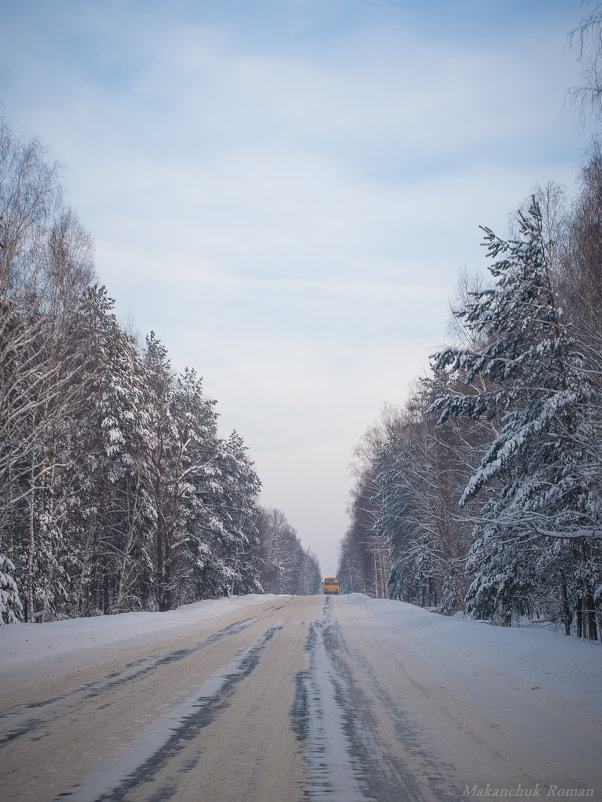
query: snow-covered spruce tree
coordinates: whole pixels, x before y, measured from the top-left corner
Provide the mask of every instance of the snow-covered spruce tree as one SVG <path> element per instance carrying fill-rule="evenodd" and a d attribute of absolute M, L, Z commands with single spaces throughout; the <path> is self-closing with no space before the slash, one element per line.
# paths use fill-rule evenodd
<path fill-rule="evenodd" d="M 105 361 L 102 385 L 94 407 L 90 411 L 98 429 L 100 452 L 96 467 L 103 472 L 103 483 L 106 479 L 104 506 L 98 510 L 101 528 L 104 532 L 101 559 L 105 576 L 107 612 L 147 608 L 152 572 L 152 528 L 155 518 L 155 511 L 151 501 L 146 439 L 148 415 L 146 391 L 143 368 L 134 340 L 120 328 L 114 314 L 107 316 L 104 347 Z"/>
<path fill-rule="evenodd" d="M 22 614 L 22 606 L 17 585 L 13 577 L 15 567 L 11 561 L 0 553 L 0 625 L 18 622 L 21 618 Z"/>
<path fill-rule="evenodd" d="M 227 568 L 228 579 L 227 592 L 231 594 L 258 592 L 261 588 L 259 573 L 259 540 L 255 521 L 257 510 L 256 502 L 261 487 L 261 483 L 247 454 L 247 449 L 240 435 L 233 431 L 229 438 L 221 443 L 217 461 L 221 476 L 220 480 L 221 490 L 215 512 L 222 524 L 219 552 L 223 563 Z"/>
<path fill-rule="evenodd" d="M 503 241 L 488 229 L 484 229 L 495 287 L 475 293 L 458 315 L 465 326 L 486 344 L 480 348 L 447 348 L 433 357 L 435 370 L 445 369 L 471 387 L 470 393 L 453 392 L 440 395 L 429 408 L 438 413 L 440 424 L 452 416 L 496 420 L 499 430 L 462 494 L 461 505 L 478 494 L 483 500 L 468 567 L 472 580 L 467 597 L 468 608 L 476 617 L 498 618 L 507 623 L 510 615 L 556 606 L 563 611 L 567 632 L 574 610 L 578 612 L 578 634 L 597 637 L 595 593 L 600 583 L 601 527 L 602 508 L 598 478 L 588 470 L 591 460 L 587 451 L 600 442 L 600 420 L 592 415 L 594 387 L 582 369 L 582 359 L 571 338 L 569 327 L 558 304 L 543 236 L 540 210 L 534 199 L 528 211 L 517 216 L 521 235 L 515 240 Z"/>
<path fill-rule="evenodd" d="M 210 581 L 207 576 L 212 574 L 215 563 L 215 533 L 220 529 L 221 524 L 212 504 L 208 502 L 218 472 L 216 465 L 218 451 L 217 420 L 214 401 L 204 397 L 201 380 L 193 370 L 187 369 L 177 379 L 172 389 L 169 412 L 176 448 L 166 454 L 164 479 L 168 480 L 164 490 L 164 501 L 161 507 L 161 519 L 165 527 L 165 574 L 169 581 L 169 598 L 172 605 L 195 601 L 224 594 L 223 583 Z"/>
<path fill-rule="evenodd" d="M 76 334 L 86 379 L 87 401 L 74 412 L 70 443 L 74 464 L 65 480 L 71 494 L 65 530 L 71 544 L 72 614 L 86 615 L 144 608 L 147 602 L 152 564 L 150 553 L 150 532 L 153 519 L 145 461 L 145 387 L 141 361 L 132 338 L 121 330 L 113 310 L 114 303 L 103 287 L 89 287 L 82 297 Z"/>
<path fill-rule="evenodd" d="M 261 591 L 259 578 L 261 557 L 257 528 L 257 512 L 256 501 L 260 486 L 258 477 L 246 453 L 247 449 L 241 437 L 234 431 L 227 440 L 217 439 L 215 432 L 215 413 L 212 411 L 212 424 L 211 451 L 206 451 L 205 462 L 194 483 L 197 503 L 201 514 L 198 521 L 199 540 L 202 537 L 203 549 L 196 559 L 195 582 L 197 598 L 204 598 Z"/>

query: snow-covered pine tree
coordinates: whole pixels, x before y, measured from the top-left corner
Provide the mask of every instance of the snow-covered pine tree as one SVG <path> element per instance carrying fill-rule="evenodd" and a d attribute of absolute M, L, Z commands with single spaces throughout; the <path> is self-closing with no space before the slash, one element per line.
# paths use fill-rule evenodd
<path fill-rule="evenodd" d="M 479 494 L 484 500 L 469 563 L 472 581 L 467 598 L 469 609 L 478 617 L 501 617 L 505 622 L 510 614 L 530 612 L 553 594 L 569 621 L 573 610 L 586 611 L 580 621 L 590 638 L 597 637 L 595 593 L 600 582 L 601 504 L 599 483 L 589 470 L 588 444 L 600 443 L 600 420 L 592 416 L 594 387 L 581 369 L 583 361 L 571 338 L 570 329 L 558 304 L 543 234 L 540 210 L 534 198 L 527 212 L 518 214 L 520 237 L 505 242 L 488 229 L 484 229 L 495 287 L 477 292 L 458 313 L 464 325 L 486 344 L 478 349 L 449 347 L 434 356 L 434 370 L 448 370 L 452 376 L 462 377 L 470 392 L 445 392 L 430 405 L 442 424 L 451 416 L 495 419 L 500 429 L 464 490 L 462 504 Z"/>

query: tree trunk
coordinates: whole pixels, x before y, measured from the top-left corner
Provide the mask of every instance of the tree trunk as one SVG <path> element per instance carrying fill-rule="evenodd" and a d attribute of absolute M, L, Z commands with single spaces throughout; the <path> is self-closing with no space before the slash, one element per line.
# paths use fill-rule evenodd
<path fill-rule="evenodd" d="M 126 588 L 127 566 L 130 553 L 133 548 L 135 537 L 135 530 L 138 513 L 138 505 L 140 493 L 140 469 L 138 469 L 133 502 L 133 506 L 130 510 L 130 479 L 126 477 L 126 496 L 128 527 L 126 542 L 124 546 L 119 573 L 117 592 L 115 604 L 118 611 L 122 610 L 123 598 Z"/>
<path fill-rule="evenodd" d="M 562 607 L 565 631 L 566 636 L 570 636 L 571 632 L 572 617 L 572 613 L 570 610 L 568 600 L 567 588 L 566 584 L 562 584 L 561 589 Z"/>
<path fill-rule="evenodd" d="M 161 514 L 160 512 L 157 523 L 157 581 L 158 607 L 161 612 L 166 608 L 163 607 L 164 599 L 164 568 L 163 545 L 164 536 L 163 533 L 164 528 Z"/>
<path fill-rule="evenodd" d="M 27 570 L 27 596 L 26 621 L 30 622 L 34 620 L 34 579 L 33 575 L 34 569 L 35 539 L 35 510 L 34 512 L 35 499 L 34 480 L 35 480 L 33 456 L 32 458 L 31 467 L 31 487 L 29 513 Z"/>
<path fill-rule="evenodd" d="M 576 616 L 576 625 L 577 631 L 576 633 L 579 638 L 583 637 L 583 598 L 579 596 L 577 601 Z"/>
<path fill-rule="evenodd" d="M 587 637 L 591 640 L 598 640 L 598 636 L 595 605 L 593 595 L 588 594 L 584 599 L 587 627 Z"/>

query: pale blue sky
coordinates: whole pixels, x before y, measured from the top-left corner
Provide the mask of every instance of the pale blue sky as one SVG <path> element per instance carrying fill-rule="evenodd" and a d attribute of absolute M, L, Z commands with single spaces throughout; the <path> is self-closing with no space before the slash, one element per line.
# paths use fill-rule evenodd
<path fill-rule="evenodd" d="M 194 366 L 204 378 L 207 393 L 217 398 L 224 435 L 234 427 L 244 436 L 264 485 L 262 502 L 281 508 L 319 558 L 324 575 L 336 570 L 337 545 L 345 529 L 353 447 L 386 401 L 399 405 L 407 397 L 408 385 L 426 366 L 428 354 L 445 340 L 449 304 L 460 268 L 483 265 L 479 224 L 504 232 L 509 215 L 539 182 L 554 180 L 571 189 L 590 136 L 565 103 L 565 91 L 579 80 L 579 65 L 566 44 L 567 35 L 588 9 L 576 0 L 410 2 L 379 0 L 152 1 L 0 0 L 3 45 L 0 51 L 0 100 L 6 121 L 20 135 L 39 138 L 63 165 L 68 199 L 95 238 L 98 274 L 142 337 L 153 328 L 169 350 L 174 367 Z"/>

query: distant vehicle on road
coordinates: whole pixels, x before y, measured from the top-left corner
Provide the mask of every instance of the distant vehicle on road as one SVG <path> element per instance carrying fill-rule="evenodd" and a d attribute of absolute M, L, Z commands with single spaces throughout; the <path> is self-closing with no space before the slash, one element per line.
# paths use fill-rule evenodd
<path fill-rule="evenodd" d="M 326 577 L 323 582 L 323 594 L 339 594 L 340 586 L 338 578 L 332 577 Z"/>

